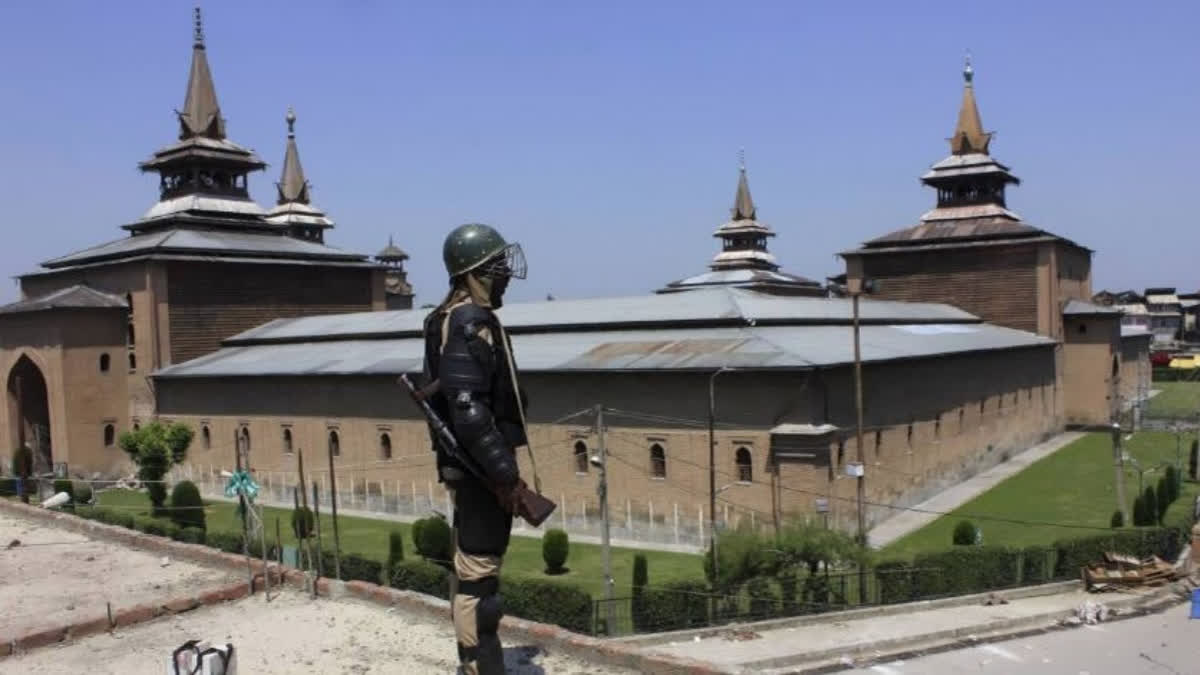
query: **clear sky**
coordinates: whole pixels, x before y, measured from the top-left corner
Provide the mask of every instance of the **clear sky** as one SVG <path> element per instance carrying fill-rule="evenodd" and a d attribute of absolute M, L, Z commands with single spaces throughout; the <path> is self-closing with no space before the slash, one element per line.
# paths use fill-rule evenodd
<path fill-rule="evenodd" d="M 317 202 L 337 223 L 329 244 L 372 254 L 392 235 L 412 257 L 408 268 L 420 302 L 436 301 L 444 289 L 440 244 L 450 227 L 466 221 L 490 222 L 525 245 L 531 276 L 511 292 L 520 299 L 641 293 L 703 270 L 718 247 L 710 233 L 727 218 L 735 187 L 738 148 L 743 146 L 759 215 L 779 233 L 770 246 L 786 271 L 818 279 L 843 271 L 835 254 L 871 237 L 912 224 L 935 198 L 917 177 L 946 153 L 961 94 L 963 54 L 971 49 L 984 127 L 997 132 L 991 152 L 1024 181 L 1009 192 L 1009 206 L 1031 223 L 1095 249 L 1094 287 L 1197 286 L 1200 123 L 1200 2 L 650 2 L 392 2 L 353 0 L 345 2 L 204 2 L 209 60 L 231 140 L 253 148 L 273 166 L 251 179 L 252 195 L 270 206 L 284 150 L 286 107 L 296 106 L 299 150 Z M 34 270 L 41 260 L 124 236 L 117 226 L 137 219 L 156 199 L 157 179 L 137 172 L 136 163 L 175 138 L 190 56 L 192 2 L 5 2 L 0 10 L 0 187 L 7 244 L 0 248 L 0 269 L 7 277 Z M 16 298 L 14 283 L 0 297 Z"/>

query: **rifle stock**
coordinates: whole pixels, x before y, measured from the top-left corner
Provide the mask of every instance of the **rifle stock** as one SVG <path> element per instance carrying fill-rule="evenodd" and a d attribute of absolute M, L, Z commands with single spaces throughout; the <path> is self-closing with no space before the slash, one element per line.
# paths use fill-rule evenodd
<path fill-rule="evenodd" d="M 460 446 L 447 425 L 430 405 L 428 399 L 437 388 L 437 380 L 422 388 L 418 389 L 406 373 L 398 378 L 426 418 L 435 438 L 441 448 L 487 486 L 505 507 L 534 527 L 540 526 L 556 510 L 556 504 L 551 500 L 531 489 L 523 480 L 519 480 L 516 486 L 510 490 L 495 485 L 486 475 L 482 468 Z"/>

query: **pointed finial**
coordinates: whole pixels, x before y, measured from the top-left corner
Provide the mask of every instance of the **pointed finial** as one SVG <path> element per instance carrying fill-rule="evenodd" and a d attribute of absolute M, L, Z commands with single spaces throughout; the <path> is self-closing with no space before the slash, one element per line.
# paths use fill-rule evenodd
<path fill-rule="evenodd" d="M 289 137 L 294 137 L 294 125 L 297 119 L 293 108 L 289 106 L 286 116 L 286 120 L 288 128 L 288 133 Z"/>
<path fill-rule="evenodd" d="M 965 66 L 963 72 L 964 79 L 967 85 L 971 85 L 973 80 L 973 69 L 971 63 L 971 55 L 970 50 L 967 50 L 965 60 Z"/>
<path fill-rule="evenodd" d="M 740 147 L 738 152 L 739 170 L 743 172 L 746 170 L 745 161 L 745 151 L 744 147 Z"/>
<path fill-rule="evenodd" d="M 202 17 L 201 8 L 197 6 L 194 9 L 194 46 L 203 47 L 204 43 L 204 39 Z"/>
<path fill-rule="evenodd" d="M 389 246 L 390 247 L 394 246 L 393 235 L 389 235 L 388 247 Z"/>

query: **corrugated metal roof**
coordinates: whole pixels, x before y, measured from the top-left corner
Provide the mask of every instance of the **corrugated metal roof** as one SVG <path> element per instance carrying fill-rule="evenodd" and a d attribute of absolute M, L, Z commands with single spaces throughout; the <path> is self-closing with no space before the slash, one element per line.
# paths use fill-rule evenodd
<path fill-rule="evenodd" d="M 143 216 L 143 220 L 149 220 L 163 217 L 168 215 L 190 211 L 197 211 L 235 214 L 241 216 L 249 215 L 260 216 L 266 213 L 262 207 L 251 199 L 192 194 L 177 197 L 160 201 L 154 204 Z"/>
<path fill-rule="evenodd" d="M 1123 313 L 1118 309 L 1113 307 L 1105 306 L 1077 299 L 1071 299 L 1065 305 L 1063 311 L 1063 315 L 1117 315 Z"/>
<path fill-rule="evenodd" d="M 498 313 L 505 326 L 514 334 L 541 329 L 562 332 L 571 327 L 638 326 L 669 327 L 681 324 L 760 323 L 848 323 L 851 318 L 851 301 L 846 299 L 772 296 L 745 290 L 728 288 L 711 288 L 673 294 L 530 302 L 505 305 Z M 229 338 L 226 345 L 257 341 L 294 341 L 335 337 L 377 336 L 420 332 L 428 310 L 400 310 L 396 311 L 352 313 L 276 320 Z M 977 316 L 944 304 L 894 302 L 863 299 L 859 314 L 864 322 L 916 323 L 978 322 Z"/>
<path fill-rule="evenodd" d="M 40 311 L 55 309 L 123 309 L 127 307 L 126 301 L 118 296 L 83 285 L 74 285 L 44 295 L 0 306 L 0 313 L 18 313 Z"/>
<path fill-rule="evenodd" d="M 1148 337 L 1152 337 L 1153 334 L 1144 326 L 1132 325 L 1121 325 L 1120 330 L 1121 338 Z"/>
<path fill-rule="evenodd" d="M 915 226 L 896 231 L 869 241 L 866 247 L 907 242 L 921 243 L 942 240 L 969 239 L 981 239 L 1003 237 L 1035 236 L 1046 233 L 1028 224 L 1005 217 L 989 217 L 957 220 L 925 222 Z"/>
<path fill-rule="evenodd" d="M 207 252 L 232 255 L 245 254 L 350 260 L 365 260 L 365 256 L 326 245 L 301 240 L 279 234 L 257 233 L 211 230 L 169 229 L 161 231 L 127 237 L 44 262 L 43 266 L 52 268 L 78 264 L 98 259 L 120 258 L 138 254 L 161 252 Z"/>
<path fill-rule="evenodd" d="M 674 328 L 576 333 L 513 334 L 514 350 L 521 369 L 526 372 L 711 370 L 723 367 L 766 369 L 802 369 L 851 363 L 853 358 L 852 332 L 848 326 L 815 325 L 730 328 Z M 374 340 L 354 339 L 224 347 L 215 353 L 163 369 L 155 377 L 219 377 L 305 375 L 390 375 L 421 370 L 423 355 L 423 338 L 417 336 Z M 1054 345 L 1052 340 L 1029 333 L 987 324 L 935 324 L 915 326 L 869 325 L 861 328 L 862 359 L 868 362 L 936 356 L 956 353 Z"/>

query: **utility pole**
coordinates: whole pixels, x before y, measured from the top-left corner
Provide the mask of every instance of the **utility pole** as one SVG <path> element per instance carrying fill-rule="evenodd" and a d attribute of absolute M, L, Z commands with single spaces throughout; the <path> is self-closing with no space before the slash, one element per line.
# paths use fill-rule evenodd
<path fill-rule="evenodd" d="M 1122 521 L 1127 525 L 1133 525 L 1129 517 L 1125 492 L 1123 451 L 1121 445 L 1121 428 L 1119 423 L 1115 422 L 1112 425 L 1112 442 L 1115 470 L 1117 507 L 1122 515 Z"/>
<path fill-rule="evenodd" d="M 602 520 L 602 544 L 603 570 L 605 581 L 606 612 L 605 629 L 607 635 L 612 636 L 615 624 L 614 583 L 612 575 L 610 538 L 610 524 L 608 500 L 607 467 L 607 459 L 602 405 L 597 405 L 597 427 L 599 458 L 599 480 L 598 491 Z"/>
<path fill-rule="evenodd" d="M 856 423 L 857 457 L 859 469 L 856 479 L 857 489 L 857 515 L 858 537 L 865 546 L 867 539 L 864 503 L 865 499 L 865 460 L 863 426 L 863 402 L 859 304 L 863 289 L 852 290 L 852 311 L 854 354 L 854 368 Z"/>
<path fill-rule="evenodd" d="M 712 554 L 713 576 L 716 581 L 718 566 L 717 558 L 716 497 L 717 493 L 715 463 L 715 379 L 722 373 L 733 369 L 726 366 L 715 371 L 710 377 L 709 388 L 708 435 L 709 453 L 709 481 L 710 485 L 709 506 L 709 525 L 710 547 Z"/>

